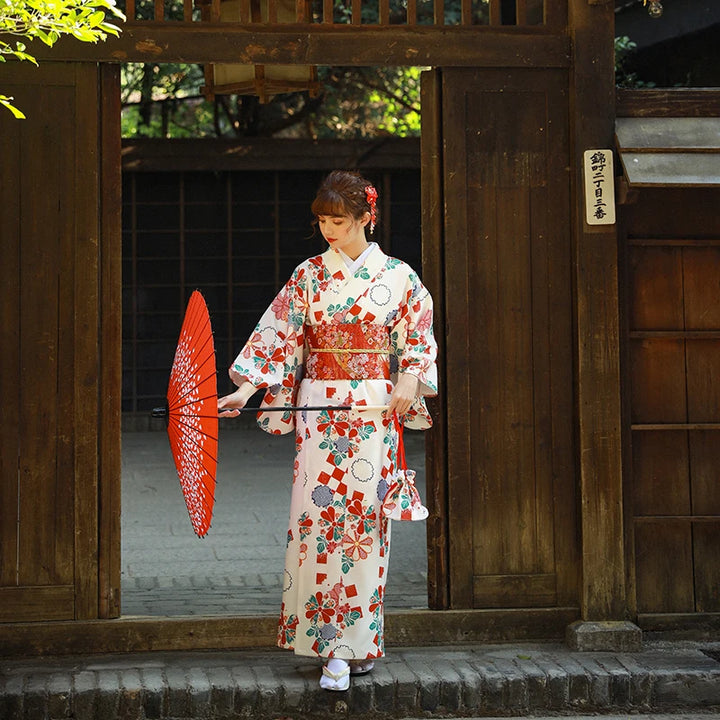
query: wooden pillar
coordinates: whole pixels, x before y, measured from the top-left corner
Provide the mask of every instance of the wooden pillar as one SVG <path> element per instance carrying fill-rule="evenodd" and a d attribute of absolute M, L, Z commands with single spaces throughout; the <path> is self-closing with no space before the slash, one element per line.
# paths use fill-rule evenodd
<path fill-rule="evenodd" d="M 615 115 L 614 49 L 614 3 L 607 0 L 569 0 L 569 30 L 574 54 L 570 76 L 571 156 L 574 162 L 575 204 L 574 246 L 577 343 L 577 395 L 581 549 L 582 560 L 580 597 L 582 618 L 586 620 L 619 620 L 625 618 L 627 603 L 623 532 L 619 342 L 618 265 L 616 225 L 589 226 L 585 223 L 582 169 L 583 152 L 588 149 L 612 147 Z"/>
<path fill-rule="evenodd" d="M 100 100 L 98 104 L 101 122 L 99 132 L 101 153 L 100 162 L 101 203 L 100 208 L 100 327 L 99 350 L 100 359 L 99 436 L 98 452 L 99 474 L 99 504 L 98 573 L 99 577 L 98 614 L 100 618 L 115 618 L 120 617 L 121 555 L 121 416 L 122 366 L 122 266 L 121 207 L 122 203 L 121 140 L 120 65 L 107 63 L 100 65 Z"/>

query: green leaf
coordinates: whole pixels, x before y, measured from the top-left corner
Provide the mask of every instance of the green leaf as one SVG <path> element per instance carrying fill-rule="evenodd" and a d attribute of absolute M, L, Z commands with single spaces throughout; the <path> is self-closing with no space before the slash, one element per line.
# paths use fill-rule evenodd
<path fill-rule="evenodd" d="M 103 37 L 102 34 L 96 32 L 85 27 L 75 27 L 72 33 L 74 37 L 84 42 L 92 43 L 96 42 Z"/>
<path fill-rule="evenodd" d="M 16 119 L 26 119 L 26 116 L 17 108 L 10 102 L 15 98 L 3 95 L 0 95 L 0 104 L 7 109 L 13 114 Z"/>

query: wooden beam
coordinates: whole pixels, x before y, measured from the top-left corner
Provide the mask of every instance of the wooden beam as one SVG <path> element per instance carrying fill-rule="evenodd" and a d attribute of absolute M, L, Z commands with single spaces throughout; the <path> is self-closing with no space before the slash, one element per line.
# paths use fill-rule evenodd
<path fill-rule="evenodd" d="M 686 88 L 676 89 L 648 89 L 640 90 L 618 89 L 616 95 L 616 117 L 720 117 L 720 89 Z"/>
<path fill-rule="evenodd" d="M 357 27 L 328 24 L 249 27 L 226 23 L 150 23 L 125 24 L 119 38 L 111 38 L 101 43 L 82 43 L 71 38 L 62 38 L 50 49 L 38 42 L 31 45 L 28 50 L 39 60 L 107 62 L 156 62 L 270 64 L 292 64 L 365 66 L 382 65 L 415 66 L 568 67 L 570 54 L 569 39 L 563 34 L 552 34 L 544 28 L 489 27 L 483 26 L 442 28 L 417 26 L 411 28 L 394 26 Z"/>
<path fill-rule="evenodd" d="M 420 165 L 420 144 L 417 138 L 385 138 L 371 140 L 348 141 L 331 139 L 314 141 L 270 138 L 226 139 L 125 139 L 122 145 L 122 166 L 124 171 L 234 171 L 301 169 L 329 171 L 338 167 L 360 167 L 364 169 L 407 168 L 418 169 Z"/>
<path fill-rule="evenodd" d="M 247 617 L 130 617 L 117 620 L 0 624 L 0 657 L 133 652 L 268 648 L 276 646 L 277 616 Z M 456 611 L 436 612 L 429 610 L 385 614 L 386 645 L 394 647 L 453 644 L 467 642 L 497 642 L 515 640 L 559 640 L 564 637 L 565 627 L 579 618 L 579 609 L 570 608 Z"/>
<path fill-rule="evenodd" d="M 715 641 L 720 633 L 720 613 L 659 613 L 657 614 L 639 614 L 637 618 L 637 624 L 644 632 L 659 635 L 665 634 L 674 640 L 682 639 L 700 641 Z"/>
<path fill-rule="evenodd" d="M 582 159 L 585 149 L 613 147 L 615 90 L 613 60 L 614 4 L 589 5 L 587 0 L 571 0 L 569 4 L 569 31 L 575 53 L 570 80 L 571 103 L 571 159 L 573 163 L 574 199 L 574 232 L 577 345 L 577 396 L 582 576 L 581 583 L 581 607 L 583 620 L 623 620 L 627 609 L 622 486 L 617 232 L 615 225 L 591 227 L 585 224 Z"/>

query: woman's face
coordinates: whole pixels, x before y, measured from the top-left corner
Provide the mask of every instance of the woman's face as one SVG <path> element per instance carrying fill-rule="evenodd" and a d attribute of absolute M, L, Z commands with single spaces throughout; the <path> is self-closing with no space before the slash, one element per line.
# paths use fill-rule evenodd
<path fill-rule="evenodd" d="M 323 236 L 330 246 L 335 249 L 341 250 L 350 257 L 354 259 L 358 257 L 367 246 L 364 229 L 369 219 L 369 213 L 365 213 L 362 219 L 356 219 L 349 215 L 338 216 L 334 215 L 318 215 L 318 225 Z"/>

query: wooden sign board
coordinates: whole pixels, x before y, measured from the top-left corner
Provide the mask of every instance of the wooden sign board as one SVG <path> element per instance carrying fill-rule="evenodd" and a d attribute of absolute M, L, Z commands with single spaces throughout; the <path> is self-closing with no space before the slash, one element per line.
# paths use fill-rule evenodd
<path fill-rule="evenodd" d="M 609 149 L 594 149 L 584 151 L 583 163 L 585 194 L 585 209 L 586 221 L 588 225 L 612 225 L 616 222 L 613 162 L 613 152 Z"/>

